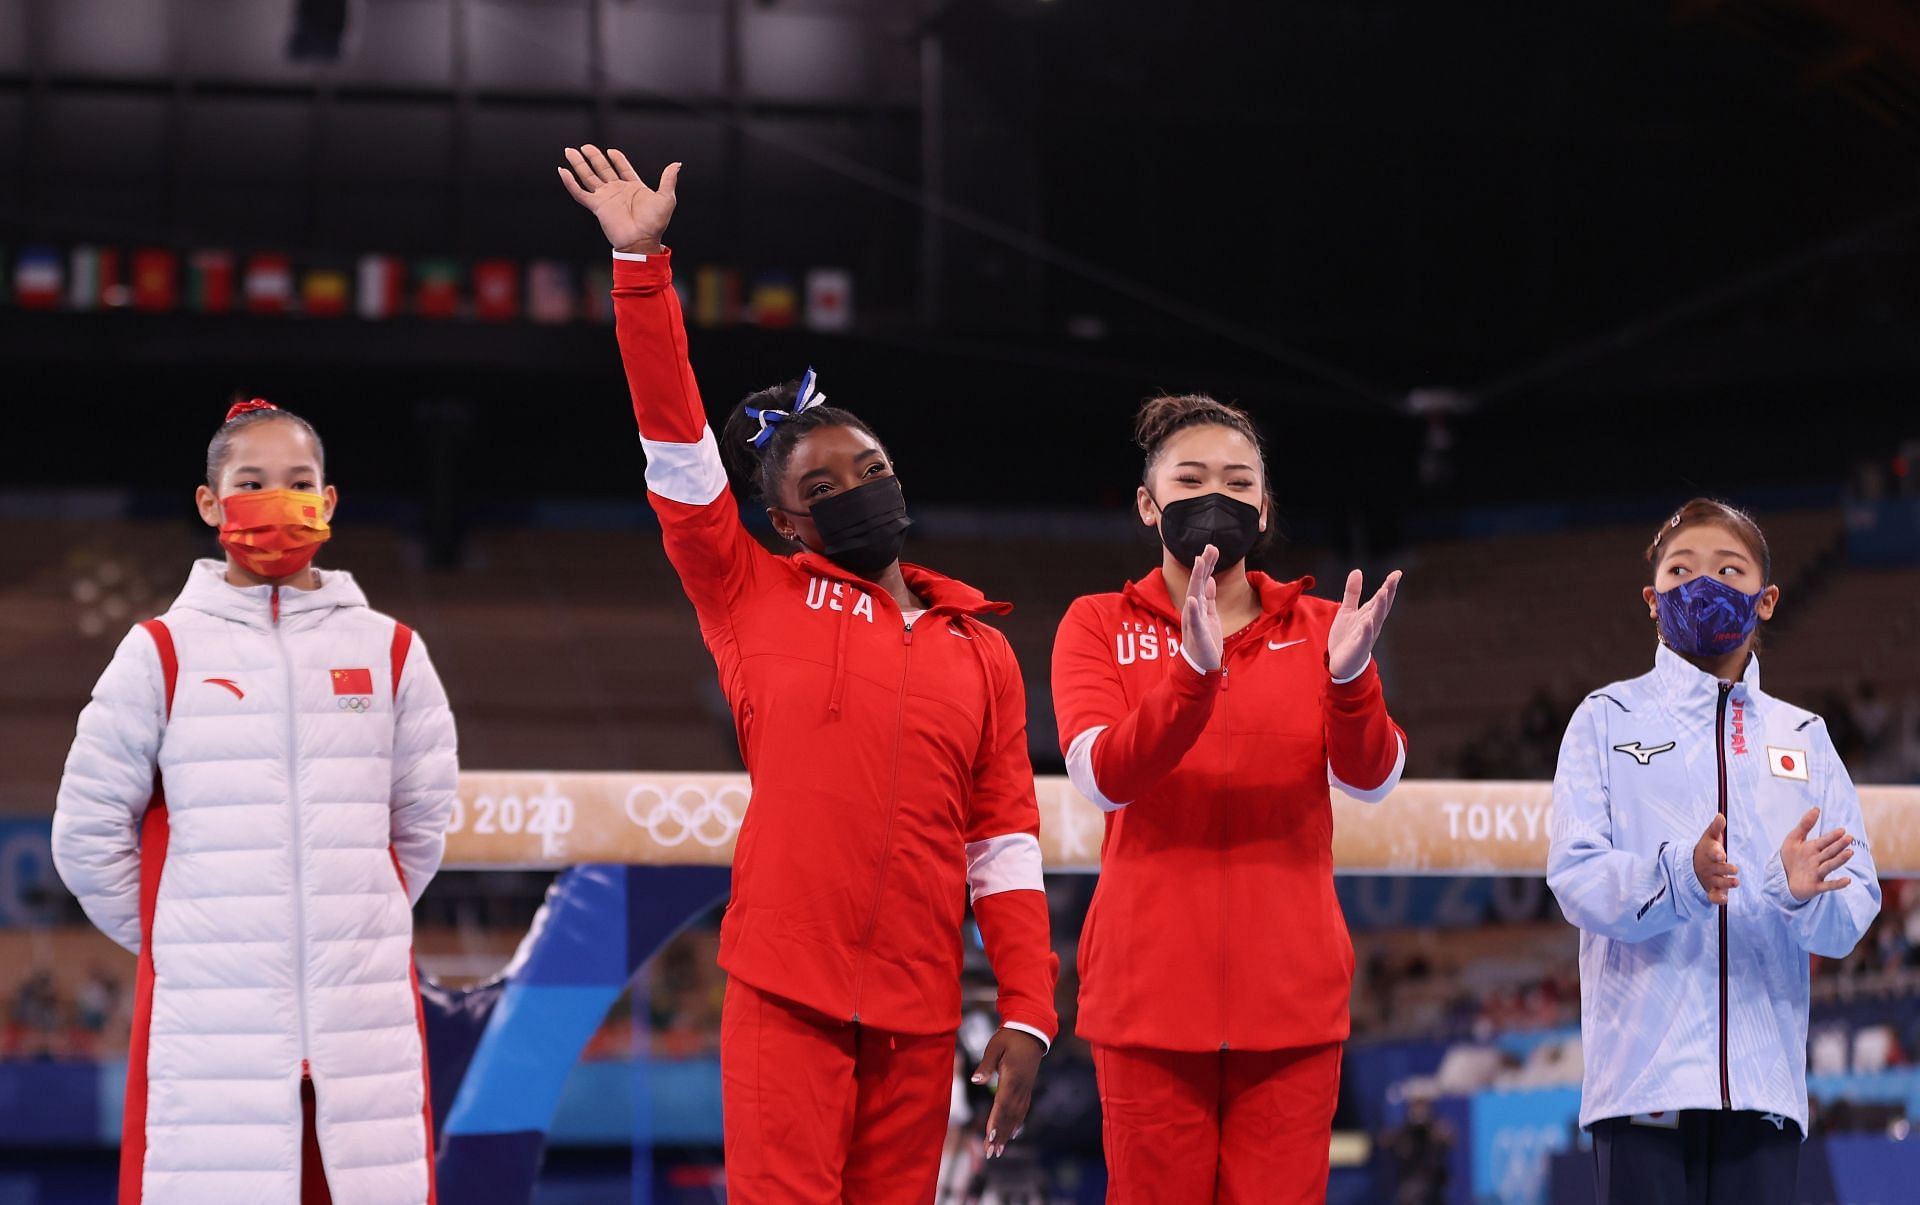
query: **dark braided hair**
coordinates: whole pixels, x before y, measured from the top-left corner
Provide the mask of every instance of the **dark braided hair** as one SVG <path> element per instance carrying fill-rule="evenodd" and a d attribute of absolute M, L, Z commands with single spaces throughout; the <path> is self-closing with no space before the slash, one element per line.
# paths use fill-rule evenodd
<path fill-rule="evenodd" d="M 718 438 L 722 459 L 735 490 L 769 505 L 780 505 L 779 485 L 795 447 L 804 435 L 827 426 L 841 426 L 857 430 L 880 442 L 868 426 L 848 410 L 826 405 L 816 405 L 799 415 L 774 424 L 774 434 L 759 448 L 752 443 L 761 423 L 746 413 L 749 408 L 790 411 L 798 396 L 801 381 L 794 379 L 750 394 L 733 407 Z"/>
<path fill-rule="evenodd" d="M 1145 454 L 1141 483 L 1151 489 L 1151 475 L 1171 437 L 1181 430 L 1204 424 L 1221 426 L 1242 434 L 1255 448 L 1261 470 L 1261 501 L 1268 520 L 1268 531 L 1262 532 L 1255 549 L 1264 548 L 1278 525 L 1277 511 L 1266 466 L 1264 440 L 1249 414 L 1239 407 L 1224 403 L 1204 394 L 1161 395 L 1145 399 L 1135 419 L 1134 440 Z"/>
<path fill-rule="evenodd" d="M 307 434 L 313 445 L 317 462 L 315 467 L 324 475 L 324 448 L 321 440 L 311 423 L 290 411 L 268 405 L 236 414 L 226 420 L 212 437 L 207 450 L 206 475 L 209 488 L 218 492 L 220 476 L 230 451 L 230 445 L 234 436 L 246 428 L 268 422 L 282 421 L 294 423 Z"/>

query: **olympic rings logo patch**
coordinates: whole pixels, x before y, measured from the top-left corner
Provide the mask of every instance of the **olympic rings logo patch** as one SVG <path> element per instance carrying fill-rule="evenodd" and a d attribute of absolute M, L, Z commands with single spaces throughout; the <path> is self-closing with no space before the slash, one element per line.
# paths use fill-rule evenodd
<path fill-rule="evenodd" d="M 630 821 L 647 832 L 656 844 L 666 848 L 680 845 L 691 839 L 708 848 L 723 848 L 737 837 L 750 796 L 747 788 L 736 785 L 722 785 L 710 793 L 707 788 L 689 783 L 670 790 L 645 782 L 628 790 L 623 804 Z"/>
<path fill-rule="evenodd" d="M 372 703 L 372 696 L 340 696 L 335 699 L 338 709 L 357 713 L 364 713 L 371 709 Z"/>

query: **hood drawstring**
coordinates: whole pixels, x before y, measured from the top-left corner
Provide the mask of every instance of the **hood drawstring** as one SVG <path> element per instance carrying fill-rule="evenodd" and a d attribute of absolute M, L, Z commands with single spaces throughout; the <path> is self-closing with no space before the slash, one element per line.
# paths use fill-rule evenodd
<path fill-rule="evenodd" d="M 828 717 L 837 719 L 841 715 L 846 679 L 846 655 L 849 627 L 853 608 L 850 604 L 842 610 L 840 623 L 837 635 L 828 707 Z"/>

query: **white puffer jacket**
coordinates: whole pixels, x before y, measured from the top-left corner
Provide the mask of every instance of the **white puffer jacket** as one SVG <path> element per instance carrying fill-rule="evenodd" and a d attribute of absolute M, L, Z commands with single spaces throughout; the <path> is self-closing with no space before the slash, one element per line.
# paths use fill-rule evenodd
<path fill-rule="evenodd" d="M 141 958 L 122 1159 L 138 1187 L 125 1202 L 284 1203 L 299 1200 L 302 1071 L 313 1078 L 318 1138 L 333 1199 L 341 1205 L 420 1205 L 432 1198 L 423 1037 L 411 949 L 411 907 L 439 866 L 457 778 L 454 724 L 425 646 L 370 607 L 348 573 L 323 570 L 316 590 L 229 585 L 221 561 L 201 560 L 155 634 L 137 627 L 125 637 L 82 713 L 59 792 L 52 839 L 57 869 L 92 921 Z M 171 700 L 160 648 L 169 633 L 178 664 Z M 165 798 L 143 831 L 150 801 Z"/>

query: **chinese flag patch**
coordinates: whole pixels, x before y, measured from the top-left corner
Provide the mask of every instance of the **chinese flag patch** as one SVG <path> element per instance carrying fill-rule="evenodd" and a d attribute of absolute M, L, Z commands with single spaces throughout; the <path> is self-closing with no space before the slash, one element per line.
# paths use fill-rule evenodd
<path fill-rule="evenodd" d="M 373 687 L 370 669 L 366 668 L 334 669 L 330 673 L 335 695 L 367 695 L 373 693 Z"/>

